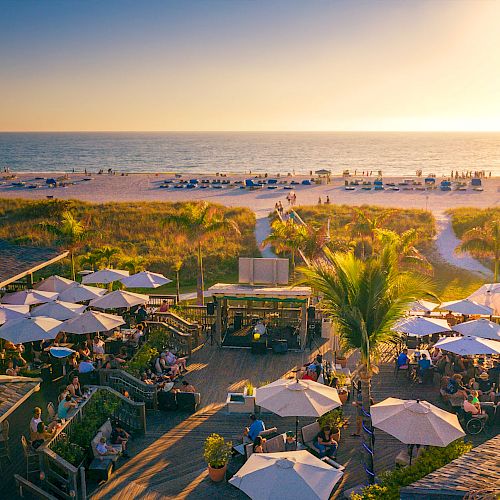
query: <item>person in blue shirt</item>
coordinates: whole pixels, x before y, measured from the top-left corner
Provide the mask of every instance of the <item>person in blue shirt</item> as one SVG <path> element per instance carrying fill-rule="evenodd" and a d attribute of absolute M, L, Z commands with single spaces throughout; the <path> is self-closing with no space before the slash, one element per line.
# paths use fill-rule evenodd
<path fill-rule="evenodd" d="M 256 437 L 263 431 L 265 430 L 265 426 L 264 422 L 256 417 L 254 413 L 249 417 L 252 421 L 251 425 L 250 425 L 248 433 L 248 437 L 253 441 L 255 441 Z"/>
<path fill-rule="evenodd" d="M 399 369 L 408 369 L 409 358 L 408 357 L 408 350 L 405 348 L 399 355 L 397 359 L 397 365 Z"/>
<path fill-rule="evenodd" d="M 425 353 L 422 353 L 421 356 L 420 360 L 418 362 L 418 369 L 419 371 L 418 375 L 419 379 L 419 383 L 423 383 L 423 379 L 425 376 L 431 365 L 430 361 L 427 357 Z"/>

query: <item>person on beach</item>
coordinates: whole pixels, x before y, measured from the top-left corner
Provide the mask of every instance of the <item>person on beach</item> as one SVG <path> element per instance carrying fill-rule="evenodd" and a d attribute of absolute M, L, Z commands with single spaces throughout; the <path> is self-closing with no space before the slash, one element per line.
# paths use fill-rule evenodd
<path fill-rule="evenodd" d="M 330 199 L 328 195 L 327 195 L 326 199 L 325 204 L 329 205 L 330 203 Z"/>

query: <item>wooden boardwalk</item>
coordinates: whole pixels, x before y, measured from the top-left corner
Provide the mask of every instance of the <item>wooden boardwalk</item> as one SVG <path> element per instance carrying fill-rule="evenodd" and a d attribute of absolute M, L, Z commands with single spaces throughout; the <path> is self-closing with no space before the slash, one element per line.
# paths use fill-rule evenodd
<path fill-rule="evenodd" d="M 186 378 L 202 392 L 202 407 L 194 415 L 166 412 L 152 412 L 148 414 L 148 430 L 146 435 L 133 441 L 130 448 L 132 458 L 122 463 L 110 481 L 104 484 L 94 492 L 92 499 L 118 499 L 123 500 L 136 498 L 153 499 L 229 499 L 248 498 L 243 493 L 226 483 L 214 484 L 207 477 L 206 465 L 202 456 L 203 442 L 210 433 L 216 432 L 236 443 L 240 442 L 242 430 L 248 423 L 248 415 L 227 415 L 224 404 L 228 391 L 241 391 L 249 380 L 256 386 L 285 375 L 296 366 L 301 365 L 311 358 L 314 353 L 290 353 L 280 356 L 274 355 L 254 356 L 249 350 L 235 349 L 221 349 L 206 345 L 195 353 L 189 366 L 190 371 Z M 373 397 L 378 402 L 390 396 L 405 398 L 423 399 L 439 404 L 437 389 L 418 385 L 411 385 L 404 375 L 395 378 L 392 361 L 382 362 L 380 372 L 375 378 L 373 385 Z M 360 439 L 349 435 L 354 429 L 354 408 L 349 402 L 345 407 L 345 414 L 351 419 L 350 427 L 343 429 L 337 460 L 346 466 L 346 473 L 334 497 L 339 497 L 342 491 L 365 481 L 365 474 L 360 461 L 361 451 Z M 394 466 L 394 457 L 404 446 L 395 439 L 379 431 L 376 435 L 375 460 L 377 473 Z M 273 415 L 263 415 L 267 428 L 276 425 L 281 432 L 295 428 L 294 419 L 283 419 Z M 235 471 L 241 463 L 231 463 L 229 469 L 230 473 Z M 353 356 L 350 363 L 356 362 Z"/>

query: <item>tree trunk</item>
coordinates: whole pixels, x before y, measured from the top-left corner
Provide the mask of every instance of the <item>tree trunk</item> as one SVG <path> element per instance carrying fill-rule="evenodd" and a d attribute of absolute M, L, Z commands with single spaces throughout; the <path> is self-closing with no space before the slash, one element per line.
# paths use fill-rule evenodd
<path fill-rule="evenodd" d="M 201 243 L 199 243 L 198 246 L 198 274 L 197 293 L 197 297 L 198 305 L 204 305 L 204 284 L 203 267 L 203 263 Z"/>
<path fill-rule="evenodd" d="M 176 271 L 176 291 L 177 303 L 181 302 L 180 301 L 180 288 L 179 275 L 179 271 Z"/>
<path fill-rule="evenodd" d="M 76 280 L 75 268 L 74 255 L 73 251 L 70 251 L 71 268 L 72 278 L 73 281 L 77 281 Z"/>
<path fill-rule="evenodd" d="M 362 438 L 363 446 L 363 461 L 368 478 L 369 484 L 374 484 L 375 475 L 374 473 L 372 426 L 371 417 L 369 415 L 370 411 L 371 389 L 371 378 L 364 378 L 361 385 L 362 395 L 362 403 L 364 411 L 362 414 L 363 424 Z M 373 451 L 371 454 L 369 450 Z"/>
<path fill-rule="evenodd" d="M 295 250 L 291 250 L 291 258 L 292 276 L 292 280 L 296 279 L 295 278 Z"/>

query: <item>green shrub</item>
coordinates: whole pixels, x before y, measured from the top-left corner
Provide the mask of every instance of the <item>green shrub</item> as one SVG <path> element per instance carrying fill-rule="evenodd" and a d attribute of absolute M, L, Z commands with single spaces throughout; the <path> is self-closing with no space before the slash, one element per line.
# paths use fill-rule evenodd
<path fill-rule="evenodd" d="M 399 492 L 400 488 L 407 486 L 449 463 L 472 449 L 472 443 L 467 443 L 462 440 L 458 440 L 445 447 L 431 447 L 427 450 L 410 466 L 389 471 L 380 475 L 379 480 L 379 484 L 367 487 L 362 490 L 361 494 L 352 495 L 352 500 L 398 500 L 400 497 Z"/>
<path fill-rule="evenodd" d="M 214 433 L 206 438 L 204 446 L 204 458 L 208 465 L 209 465 L 213 468 L 221 468 L 228 463 L 231 456 L 232 443 L 227 441 L 220 435 Z"/>
<path fill-rule="evenodd" d="M 141 347 L 127 365 L 126 371 L 137 378 L 140 378 L 142 372 L 149 366 L 152 360 L 164 349 L 167 338 L 166 334 L 161 330 L 154 331 L 154 330 L 149 333 L 148 339 Z"/>
<path fill-rule="evenodd" d="M 60 440 L 51 447 L 52 450 L 65 460 L 77 468 L 84 460 L 86 454 L 85 450 L 79 445 L 69 441 L 67 437 Z"/>
<path fill-rule="evenodd" d="M 342 406 L 326 413 L 318 419 L 321 428 L 328 426 L 331 428 L 333 433 L 335 433 L 347 424 L 347 420 L 344 416 Z"/>

